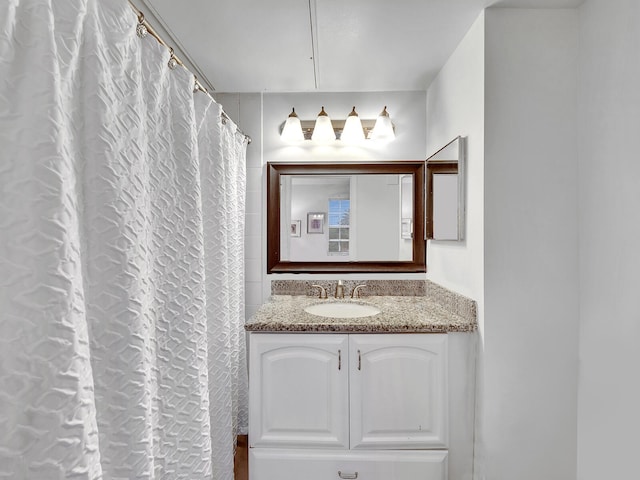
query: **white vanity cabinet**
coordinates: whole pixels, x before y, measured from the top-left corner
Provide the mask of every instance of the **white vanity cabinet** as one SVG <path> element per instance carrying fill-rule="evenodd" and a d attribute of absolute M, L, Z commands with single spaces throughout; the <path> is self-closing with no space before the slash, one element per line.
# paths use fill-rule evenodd
<path fill-rule="evenodd" d="M 447 334 L 398 334 L 264 333 L 250 332 L 249 416 L 250 480 L 355 478 L 366 479 L 441 480 L 447 478 L 448 415 L 447 382 Z"/>
<path fill-rule="evenodd" d="M 249 383 L 249 447 L 334 448 L 349 448 L 349 402 L 348 335 L 274 334 L 250 333 Z"/>
<path fill-rule="evenodd" d="M 350 357 L 350 449 L 422 449 L 447 448 L 447 334 L 356 334 L 349 335 Z"/>

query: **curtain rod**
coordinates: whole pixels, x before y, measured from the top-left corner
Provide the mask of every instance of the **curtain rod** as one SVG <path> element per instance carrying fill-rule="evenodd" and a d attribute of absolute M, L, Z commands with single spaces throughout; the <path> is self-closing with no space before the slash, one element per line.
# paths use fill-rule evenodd
<path fill-rule="evenodd" d="M 162 45 L 170 51 L 171 57 L 174 59 L 176 63 L 184 68 L 192 74 L 194 78 L 194 93 L 199 91 L 205 94 L 213 101 L 217 103 L 213 97 L 203 85 L 199 81 L 196 75 L 191 72 L 184 64 L 180 58 L 175 54 L 173 48 L 167 44 L 148 22 L 145 18 L 143 13 L 129 0 L 129 4 L 130 6 L 137 16 L 139 24 L 144 25 L 148 33 L 158 41 Z M 250 136 L 246 134 L 236 125 L 237 132 L 244 136 L 249 145 L 252 141 Z M 233 121 L 223 109 L 220 114 L 227 120 Z"/>

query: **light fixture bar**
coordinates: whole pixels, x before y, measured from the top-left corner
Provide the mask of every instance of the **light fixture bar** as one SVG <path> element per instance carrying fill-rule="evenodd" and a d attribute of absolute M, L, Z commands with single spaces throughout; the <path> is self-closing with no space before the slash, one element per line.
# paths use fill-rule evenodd
<path fill-rule="evenodd" d="M 336 140 L 341 140 L 347 144 L 356 144 L 362 140 L 369 139 L 386 142 L 395 138 L 395 126 L 391 121 L 385 107 L 377 119 L 360 119 L 354 106 L 347 119 L 331 119 L 323 107 L 315 120 L 300 120 L 293 109 L 287 120 L 280 125 L 280 136 L 286 142 L 292 144 L 307 140 L 311 140 L 317 143 L 330 143 Z M 350 134 L 343 135 L 345 127 L 348 123 L 349 119 L 353 120 L 354 116 L 362 126 L 363 136 L 357 132 L 349 138 Z"/>
<path fill-rule="evenodd" d="M 303 133 L 305 140 L 310 140 L 315 126 L 315 120 L 301 120 L 301 125 Z M 331 122 L 333 128 L 336 134 L 336 137 L 339 139 L 344 128 L 346 120 L 336 120 L 332 119 Z M 375 125 L 375 120 L 365 120 L 361 120 L 365 135 L 365 139 L 368 135 L 369 131 L 371 131 Z"/>

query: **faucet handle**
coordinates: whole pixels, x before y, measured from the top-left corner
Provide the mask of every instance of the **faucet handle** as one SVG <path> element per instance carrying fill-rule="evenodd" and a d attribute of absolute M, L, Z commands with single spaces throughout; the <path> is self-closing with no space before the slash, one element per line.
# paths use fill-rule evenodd
<path fill-rule="evenodd" d="M 311 287 L 315 287 L 320 289 L 319 298 L 322 299 L 328 299 L 326 290 L 324 287 L 320 285 L 314 284 L 315 285 L 311 285 Z"/>
<path fill-rule="evenodd" d="M 361 297 L 360 296 L 360 289 L 365 287 L 368 285 L 364 284 L 360 284 L 360 285 L 355 286 L 352 292 L 351 297 L 352 299 Z"/>

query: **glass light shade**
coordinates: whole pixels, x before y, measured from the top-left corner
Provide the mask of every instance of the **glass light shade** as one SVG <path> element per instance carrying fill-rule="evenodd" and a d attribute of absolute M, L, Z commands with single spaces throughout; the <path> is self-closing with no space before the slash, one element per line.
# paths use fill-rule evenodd
<path fill-rule="evenodd" d="M 315 141 L 323 143 L 327 143 L 335 140 L 336 136 L 330 119 L 324 110 L 323 106 L 322 109 L 317 118 L 315 124 L 311 139 Z"/>
<path fill-rule="evenodd" d="M 369 135 L 370 140 L 371 139 L 387 141 L 392 140 L 396 137 L 395 136 L 393 125 L 390 118 L 385 106 L 383 110 L 377 118 L 374 127 L 371 131 Z"/>
<path fill-rule="evenodd" d="M 355 105 L 347 118 L 341 135 L 341 140 L 347 143 L 356 143 L 361 141 L 365 139 L 364 130 L 363 132 L 362 124 L 358 115 L 355 111 Z"/>
<path fill-rule="evenodd" d="M 288 117 L 286 121 L 281 134 L 281 138 L 285 141 L 289 143 L 296 143 L 304 141 L 304 135 L 302 129 L 300 120 L 295 112 L 294 108 L 291 113 Z"/>

